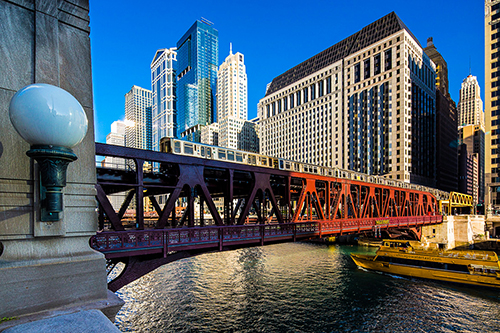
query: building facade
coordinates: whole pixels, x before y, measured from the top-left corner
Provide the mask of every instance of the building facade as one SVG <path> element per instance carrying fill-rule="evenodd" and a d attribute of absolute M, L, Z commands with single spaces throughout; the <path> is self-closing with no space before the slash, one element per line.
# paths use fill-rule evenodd
<path fill-rule="evenodd" d="M 196 21 L 177 43 L 177 137 L 193 141 L 200 142 L 201 128 L 216 121 L 216 97 L 217 77 L 218 55 L 218 31 L 212 27 L 210 22 L 206 21 Z"/>
<path fill-rule="evenodd" d="M 435 157 L 436 133 L 435 94 L 435 65 L 424 52 L 418 41 L 394 12 L 392 12 L 349 37 L 307 60 L 274 79 L 268 87 L 265 97 L 259 101 L 258 114 L 260 119 L 261 149 L 262 154 L 331 167 L 339 167 L 369 174 L 382 175 L 407 182 L 435 186 L 436 164 Z"/>
<path fill-rule="evenodd" d="M 124 121 L 116 121 L 111 124 L 111 132 L 107 135 L 106 140 L 106 144 L 121 146 L 125 146 L 125 133 L 126 125 Z M 106 168 L 122 169 L 126 169 L 126 160 L 122 158 L 114 157 L 110 156 L 106 156 L 101 165 Z M 119 211 L 126 197 L 126 192 L 120 192 L 116 193 L 110 194 L 109 193 L 108 198 L 111 204 L 115 211 Z"/>
<path fill-rule="evenodd" d="M 484 173 L 485 157 L 485 135 L 484 128 L 480 125 L 466 125 L 464 126 L 459 126 L 458 133 L 459 144 L 466 147 L 465 148 L 470 156 L 475 156 L 477 166 L 473 167 L 477 172 L 477 181 L 474 185 L 475 203 L 480 205 L 477 212 L 484 213 L 483 208 L 485 191 L 484 179 L 485 171 Z M 466 169 L 462 168 L 460 176 L 465 176 Z"/>
<path fill-rule="evenodd" d="M 124 121 L 116 121 L 111 124 L 111 132 L 107 135 L 106 140 L 106 144 L 121 146 L 125 146 L 125 133 L 126 125 Z M 111 156 L 106 156 L 103 163 L 107 169 L 108 168 L 125 169 L 125 159 Z"/>
<path fill-rule="evenodd" d="M 151 150 L 152 148 L 152 95 L 151 91 L 134 85 L 131 89 L 125 96 L 125 121 L 126 125 L 125 134 L 125 144 L 127 147 Z"/>
<path fill-rule="evenodd" d="M 478 183 L 479 179 L 478 168 L 478 158 L 477 154 L 473 154 L 469 153 L 466 145 L 462 143 L 459 147 L 459 168 L 460 172 L 459 177 L 458 188 L 458 192 L 470 195 L 473 197 L 473 201 L 476 205 L 478 201 Z"/>
<path fill-rule="evenodd" d="M 219 127 L 218 141 L 220 146 L 224 147 L 254 152 L 258 152 L 258 141 L 254 123 L 247 121 L 248 111 L 248 104 L 247 81 L 246 68 L 244 62 L 244 55 L 238 52 L 232 55 L 232 46 L 230 53 L 218 69 L 217 96 L 217 116 Z"/>
<path fill-rule="evenodd" d="M 455 102 L 451 98 L 449 92 L 448 71 L 446 62 L 442 55 L 438 52 L 433 42 L 433 37 L 427 39 L 427 45 L 424 49 L 424 51 L 434 63 L 436 67 L 436 188 L 449 192 L 458 190 L 458 147 L 455 143 L 457 139 L 457 110 Z"/>
<path fill-rule="evenodd" d="M 202 143 L 216 146 L 219 146 L 219 124 L 217 123 L 212 123 L 212 124 L 205 126 L 201 129 L 201 141 Z"/>
<path fill-rule="evenodd" d="M 500 79 L 500 39 L 498 38 L 500 33 L 500 3 L 494 0 L 485 0 L 485 102 L 485 131 L 487 134 L 485 140 L 485 151 L 486 155 L 485 162 L 485 199 L 487 212 L 491 212 L 500 210 L 500 131 L 499 125 L 500 105 Z"/>
<path fill-rule="evenodd" d="M 159 151 L 160 143 L 161 138 L 166 137 L 174 138 L 177 134 L 176 103 L 176 74 L 175 70 L 176 54 L 175 47 L 168 49 L 158 49 L 150 65 L 151 70 L 152 102 L 152 142 L 153 150 Z"/>
<path fill-rule="evenodd" d="M 484 128 L 484 119 L 483 104 L 482 100 L 480 96 L 480 88 L 476 76 L 468 75 L 463 81 L 461 86 L 460 93 L 460 99 L 458 105 L 458 115 L 459 121 L 458 123 L 460 126 L 473 124 L 474 125 L 480 125 Z"/>

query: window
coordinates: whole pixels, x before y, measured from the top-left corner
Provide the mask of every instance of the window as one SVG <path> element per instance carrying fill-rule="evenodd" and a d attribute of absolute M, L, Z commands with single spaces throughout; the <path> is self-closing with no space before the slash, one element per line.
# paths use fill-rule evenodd
<path fill-rule="evenodd" d="M 368 79 L 370 76 L 370 59 L 366 59 L 364 62 L 364 79 Z"/>
<path fill-rule="evenodd" d="M 358 83 L 360 80 L 360 63 L 358 63 L 354 65 L 354 83 Z"/>
<path fill-rule="evenodd" d="M 385 71 L 390 70 L 392 67 L 392 51 L 393 50 L 389 49 L 385 51 Z"/>
<path fill-rule="evenodd" d="M 374 56 L 374 75 L 380 74 L 381 72 L 381 55 L 380 53 Z"/>

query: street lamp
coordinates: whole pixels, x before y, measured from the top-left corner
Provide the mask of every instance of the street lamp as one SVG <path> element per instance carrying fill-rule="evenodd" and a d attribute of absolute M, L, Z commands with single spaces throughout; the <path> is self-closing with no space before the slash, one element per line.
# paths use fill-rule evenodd
<path fill-rule="evenodd" d="M 39 165 L 40 182 L 41 221 L 50 222 L 61 220 L 63 208 L 62 190 L 66 185 L 66 171 L 68 164 L 78 158 L 71 149 L 82 141 L 86 134 L 88 126 L 88 122 L 85 112 L 79 102 L 68 92 L 58 87 L 47 84 L 36 83 L 22 88 L 13 97 L 9 106 L 9 113 L 11 122 L 20 136 L 31 145 L 31 149 L 25 153 L 36 160 Z"/>

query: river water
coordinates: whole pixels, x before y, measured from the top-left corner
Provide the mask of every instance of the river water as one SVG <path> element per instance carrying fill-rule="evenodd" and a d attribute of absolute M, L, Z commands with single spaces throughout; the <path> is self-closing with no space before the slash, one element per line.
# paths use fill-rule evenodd
<path fill-rule="evenodd" d="M 338 245 L 333 246 L 305 243 L 285 243 L 218 253 L 206 254 L 168 264 L 116 292 L 126 303 L 117 315 L 115 323 L 122 332 L 500 332 L 500 291 L 462 286 L 415 279 L 409 279 L 358 269 L 349 257 L 350 252 L 364 253 L 372 250 L 365 247 Z"/>

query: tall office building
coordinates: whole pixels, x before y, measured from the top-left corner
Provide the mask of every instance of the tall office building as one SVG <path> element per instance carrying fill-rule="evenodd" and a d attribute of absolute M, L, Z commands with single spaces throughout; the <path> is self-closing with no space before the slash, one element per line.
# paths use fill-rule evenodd
<path fill-rule="evenodd" d="M 210 22 L 205 20 L 201 21 L 196 21 L 191 27 L 177 43 L 177 137 L 181 138 L 185 138 L 192 141 L 200 142 L 201 128 L 216 121 L 216 96 L 218 56 L 218 31 L 212 27 Z"/>
<path fill-rule="evenodd" d="M 433 42 L 433 37 L 427 39 L 427 45 L 424 49 L 424 51 L 434 63 L 436 67 L 436 157 L 436 187 L 445 191 L 457 191 L 458 187 L 458 173 L 459 169 L 458 160 L 458 152 L 456 143 L 457 137 L 457 110 L 455 102 L 451 98 L 449 92 L 448 73 L 447 64 L 444 58 L 437 50 Z"/>
<path fill-rule="evenodd" d="M 254 123 L 247 121 L 248 107 L 247 78 L 243 54 L 239 53 L 232 54 L 232 46 L 229 55 L 221 65 L 218 71 L 217 94 L 217 115 L 219 126 L 218 142 L 221 147 L 237 149 L 255 152 L 258 152 L 257 136 Z"/>
<path fill-rule="evenodd" d="M 483 103 L 480 96 L 480 88 L 476 76 L 468 75 L 463 81 L 461 86 L 460 93 L 460 99 L 458 105 L 458 117 L 459 119 L 458 124 L 462 126 L 463 125 L 471 125 L 469 124 L 478 125 L 484 127 L 484 122 Z"/>
<path fill-rule="evenodd" d="M 107 135 L 106 140 L 106 144 L 121 146 L 125 146 L 125 133 L 126 125 L 124 121 L 116 121 L 111 124 L 111 132 Z M 107 168 L 122 169 L 126 169 L 126 160 L 118 157 L 106 156 L 103 162 L 102 161 L 102 166 Z M 126 197 L 126 192 L 116 192 L 118 193 L 109 194 L 108 198 L 111 204 L 115 211 L 119 211 Z"/>
<path fill-rule="evenodd" d="M 485 187 L 484 181 L 485 149 L 485 136 L 484 127 L 481 125 L 476 125 L 472 124 L 470 125 L 459 126 L 458 133 L 459 144 L 463 145 L 470 156 L 475 156 L 475 164 L 474 168 L 477 172 L 477 177 L 478 181 L 474 184 L 474 203 L 482 205 L 478 208 L 478 212 L 484 213 L 482 204 L 484 203 Z M 462 180 L 466 175 L 469 169 L 461 167 L 460 174 Z"/>
<path fill-rule="evenodd" d="M 268 87 L 265 97 L 260 100 L 258 110 L 260 120 L 261 148 L 262 154 L 326 166 L 343 168 L 370 174 L 382 175 L 407 182 L 435 185 L 436 164 L 435 153 L 436 138 L 435 133 L 435 65 L 424 52 L 419 42 L 394 12 L 393 12 L 275 78 Z"/>
<path fill-rule="evenodd" d="M 116 121 L 111 124 L 111 132 L 107 135 L 106 140 L 106 144 L 121 146 L 125 146 L 125 135 L 126 123 L 123 121 Z M 105 156 L 104 163 L 105 167 L 109 168 L 124 169 L 125 167 L 125 159 L 111 156 Z"/>
<path fill-rule="evenodd" d="M 500 56 L 500 20 L 500 3 L 496 0 L 485 0 L 485 102 L 485 131 L 487 134 L 485 140 L 485 150 L 486 154 L 485 163 L 485 182 L 486 186 L 485 193 L 485 201 L 487 212 L 500 211 L 500 129 L 498 125 L 500 124 L 500 99 L 498 98 L 500 95 Z"/>
<path fill-rule="evenodd" d="M 176 137 L 176 75 L 174 63 L 176 62 L 176 53 L 175 48 L 165 49 L 157 50 L 150 66 L 151 70 L 152 102 L 152 142 L 153 150 L 159 151 L 161 137 Z"/>
<path fill-rule="evenodd" d="M 134 85 L 131 89 L 125 96 L 125 121 L 126 125 L 125 134 L 125 146 L 133 148 L 152 150 L 152 102 L 151 91 Z"/>

